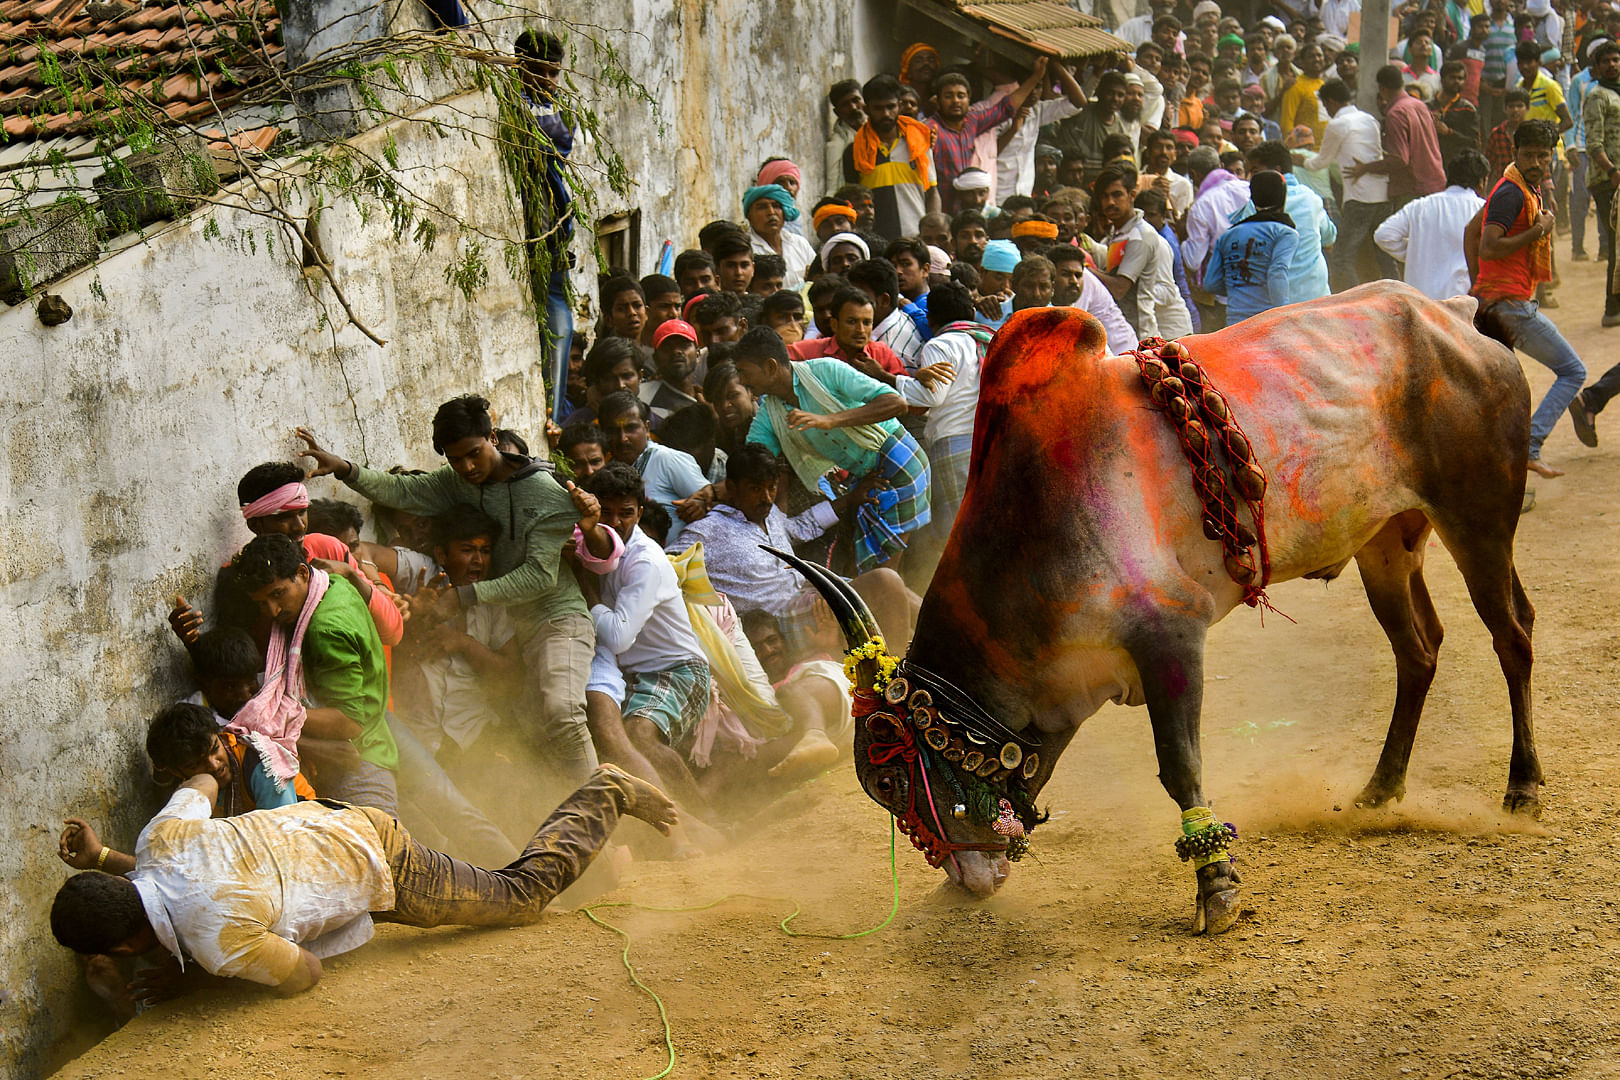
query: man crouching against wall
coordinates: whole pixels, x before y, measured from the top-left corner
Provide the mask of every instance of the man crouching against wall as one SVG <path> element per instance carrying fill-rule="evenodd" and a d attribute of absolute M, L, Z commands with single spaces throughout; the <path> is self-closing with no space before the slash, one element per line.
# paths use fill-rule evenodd
<path fill-rule="evenodd" d="M 373 919 L 421 927 L 448 925 L 505 926 L 534 922 L 548 902 L 577 878 L 603 846 L 622 815 L 637 817 L 667 834 L 678 818 L 673 804 L 656 786 L 604 765 L 550 815 L 515 862 L 497 871 L 476 867 L 419 844 L 393 817 L 375 808 L 318 800 L 212 820 L 218 783 L 207 773 L 189 778 L 139 835 L 133 857 L 104 847 L 91 829 L 77 822 L 62 835 L 59 855 L 81 872 L 62 884 L 51 909 L 51 928 L 59 943 L 81 954 L 144 955 L 161 947 L 183 967 L 187 957 L 211 974 L 249 979 L 290 995 L 310 988 L 323 976 L 321 960 L 356 948 L 371 939 Z"/>

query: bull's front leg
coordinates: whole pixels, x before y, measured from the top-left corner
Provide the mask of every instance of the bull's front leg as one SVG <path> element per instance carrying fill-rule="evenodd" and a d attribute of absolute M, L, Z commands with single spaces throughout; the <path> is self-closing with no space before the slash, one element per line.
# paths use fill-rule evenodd
<path fill-rule="evenodd" d="M 1231 928 L 1239 917 L 1238 876 L 1226 848 L 1228 830 L 1215 819 L 1202 788 L 1200 737 L 1204 646 L 1207 627 L 1194 619 L 1159 621 L 1127 642 L 1127 649 L 1138 670 L 1153 730 L 1161 783 L 1182 810 L 1182 832 L 1176 851 L 1194 864 L 1197 880 L 1197 907 L 1192 927 L 1193 933 L 1219 934 Z"/>

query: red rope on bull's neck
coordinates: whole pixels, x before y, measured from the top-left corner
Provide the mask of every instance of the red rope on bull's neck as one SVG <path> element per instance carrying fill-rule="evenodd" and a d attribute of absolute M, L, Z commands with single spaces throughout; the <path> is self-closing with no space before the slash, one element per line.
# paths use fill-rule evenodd
<path fill-rule="evenodd" d="M 1225 567 L 1230 577 L 1243 588 L 1243 603 L 1275 611 L 1264 591 L 1272 574 L 1264 521 L 1265 472 L 1255 459 L 1253 445 L 1243 431 L 1223 394 L 1214 386 L 1203 369 L 1179 343 L 1149 337 L 1132 354 L 1151 399 L 1171 419 L 1192 472 L 1193 483 L 1203 511 L 1203 530 L 1207 538 L 1222 543 Z M 1252 529 L 1238 517 L 1237 499 L 1245 501 L 1253 525 Z"/>

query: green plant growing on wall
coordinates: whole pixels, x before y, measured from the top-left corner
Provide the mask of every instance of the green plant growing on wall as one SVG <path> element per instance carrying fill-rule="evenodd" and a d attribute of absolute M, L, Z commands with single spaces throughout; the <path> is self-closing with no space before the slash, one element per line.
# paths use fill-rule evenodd
<path fill-rule="evenodd" d="M 0 264 L 10 255 L 23 295 L 34 294 L 51 274 L 37 254 L 90 229 L 97 241 L 79 264 L 101 257 L 110 241 L 133 230 L 149 236 L 196 206 L 245 211 L 252 223 L 222 232 L 217 217 L 209 220 L 204 233 L 252 252 L 302 261 L 306 286 L 333 331 L 348 323 L 377 344 L 385 343 L 352 303 L 313 226 L 325 209 L 344 204 L 364 223 L 386 220 L 393 239 L 441 259 L 444 281 L 469 301 L 490 281 L 492 253 L 499 251 L 505 273 L 530 282 L 535 314 L 544 324 L 544 284 L 567 247 L 557 234 L 573 226 L 588 232 L 604 199 L 627 202 L 634 182 L 592 103 L 610 96 L 633 99 L 657 120 L 657 103 L 629 72 L 610 30 L 501 8 L 496 16 L 458 30 L 412 30 L 330 49 L 303 67 L 286 68 L 258 0 L 234 0 L 224 11 L 185 0 L 178 5 L 186 44 L 181 75 L 206 88 L 206 106 L 172 120 L 162 88 L 176 73 L 143 70 L 144 53 L 107 47 L 72 52 L 37 38 L 42 89 L 26 112 L 42 128 L 45 116 L 72 115 L 67 132 L 91 140 L 91 151 L 70 160 L 57 141 L 43 141 L 20 162 L 0 173 L 0 223 L 39 223 L 15 236 L 0 224 Z M 396 124 L 409 124 L 437 139 L 467 139 L 500 162 L 522 233 L 496 234 L 432 193 L 425 165 L 410 166 L 400 155 Z M 578 135 L 572 155 L 558 155 L 534 120 L 516 58 L 504 45 L 526 28 L 563 41 L 567 58 L 552 101 Z M 319 141 L 303 135 L 263 152 L 229 133 L 272 125 L 292 127 L 297 116 L 301 131 L 333 121 L 353 132 L 391 125 L 383 138 Z M 301 89 L 338 83 L 351 88 L 349 116 L 312 114 Z M 554 166 L 573 202 L 573 214 L 559 220 L 533 209 L 543 204 L 548 166 Z M 480 109 L 450 98 L 459 88 L 483 91 L 487 103 Z M 340 320 L 327 319 L 322 283 L 343 313 Z"/>

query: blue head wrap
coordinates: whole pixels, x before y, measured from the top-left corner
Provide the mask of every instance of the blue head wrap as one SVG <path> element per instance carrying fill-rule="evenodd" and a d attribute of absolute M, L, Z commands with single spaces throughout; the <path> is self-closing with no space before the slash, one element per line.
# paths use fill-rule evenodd
<path fill-rule="evenodd" d="M 769 198 L 778 203 L 782 209 L 784 220 L 789 222 L 799 219 L 800 211 L 792 194 L 784 187 L 778 184 L 767 184 L 749 188 L 745 193 L 742 200 L 745 215 L 754 203 L 762 198 Z"/>

